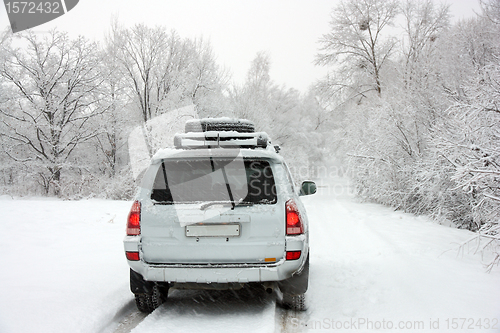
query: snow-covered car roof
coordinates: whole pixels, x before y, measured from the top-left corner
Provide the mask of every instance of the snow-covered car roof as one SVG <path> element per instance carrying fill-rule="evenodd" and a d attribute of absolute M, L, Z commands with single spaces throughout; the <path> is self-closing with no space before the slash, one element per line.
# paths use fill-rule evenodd
<path fill-rule="evenodd" d="M 245 124 L 249 125 L 254 126 L 254 123 L 252 121 L 245 119 L 238 119 L 226 117 L 220 117 L 218 118 L 209 118 L 195 119 L 191 119 L 186 121 L 186 124 L 193 124 L 208 123 L 219 124 L 224 123 L 231 124 Z"/>
<path fill-rule="evenodd" d="M 253 158 L 263 158 L 279 162 L 283 161 L 283 157 L 276 153 L 272 147 L 268 147 L 267 149 L 260 148 L 252 149 L 222 148 L 200 149 L 176 149 L 168 148 L 159 150 L 153 157 L 151 163 L 154 164 L 158 163 L 164 159 L 174 159 L 197 158 L 207 158 L 211 157 L 222 158 L 234 158 L 238 157 Z"/>

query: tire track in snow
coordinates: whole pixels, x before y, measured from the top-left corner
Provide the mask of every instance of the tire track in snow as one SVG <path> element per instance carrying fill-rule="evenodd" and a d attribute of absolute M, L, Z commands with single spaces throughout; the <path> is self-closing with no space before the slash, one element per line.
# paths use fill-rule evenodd
<path fill-rule="evenodd" d="M 120 322 L 118 326 L 113 332 L 114 333 L 129 333 L 143 321 L 148 315 L 137 310 L 129 314 L 121 321 Z"/>
<path fill-rule="evenodd" d="M 306 332 L 308 329 L 306 325 L 309 319 L 309 314 L 305 310 L 304 312 L 285 309 L 278 305 L 272 294 L 266 303 L 272 303 L 272 308 L 267 310 L 268 313 L 273 307 L 275 313 L 274 318 L 274 332 L 291 333 L 299 333 Z M 146 319 L 150 315 L 136 310 L 134 301 L 132 301 L 118 312 L 113 321 L 114 322 L 119 321 L 118 326 L 113 331 L 113 333 L 129 333 Z M 169 303 L 162 306 L 166 308 L 168 313 Z M 159 311 L 163 311 L 166 309 L 158 310 Z"/>
<path fill-rule="evenodd" d="M 284 309 L 279 306 L 276 306 L 275 323 L 275 332 L 288 333 L 300 333 L 305 332 L 309 329 L 306 325 L 309 319 L 309 315 L 306 311 L 302 312 L 298 311 Z"/>
<path fill-rule="evenodd" d="M 262 286 L 248 286 L 240 290 L 171 290 L 166 302 L 152 313 L 146 317 L 135 326 L 134 332 L 180 332 L 274 332 L 275 324 L 275 310 L 276 304 L 274 295 L 267 294 Z"/>
<path fill-rule="evenodd" d="M 101 333 L 111 332 L 116 333 L 128 333 L 130 332 L 145 319 L 148 315 L 137 310 L 134 299 L 126 304 L 118 311 L 114 317 L 106 327 L 105 329 L 101 330 Z M 115 325 L 117 322 L 117 325 L 112 332 L 110 329 L 110 327 Z"/>

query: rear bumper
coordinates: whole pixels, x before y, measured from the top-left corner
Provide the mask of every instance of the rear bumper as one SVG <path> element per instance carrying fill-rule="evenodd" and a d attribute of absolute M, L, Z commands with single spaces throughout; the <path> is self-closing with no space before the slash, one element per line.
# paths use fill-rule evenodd
<path fill-rule="evenodd" d="M 201 284 L 206 283 L 245 283 L 254 282 L 277 281 L 285 280 L 301 268 L 302 260 L 286 261 L 284 260 L 272 266 L 257 266 L 223 265 L 214 266 L 186 265 L 150 265 L 141 261 L 133 262 L 129 262 L 130 267 L 135 271 L 143 276 L 144 280 L 151 281 L 177 283 L 197 283 Z"/>
<path fill-rule="evenodd" d="M 305 236 L 294 237 L 287 241 L 287 251 L 294 251 L 298 250 L 302 251 L 301 257 L 296 260 L 281 260 L 272 264 L 254 264 L 250 265 L 242 264 L 237 265 L 229 264 L 213 265 L 165 264 L 150 264 L 143 261 L 142 259 L 138 261 L 128 261 L 129 266 L 143 277 L 147 281 L 178 283 L 197 283 L 202 284 L 219 283 L 223 284 L 228 283 L 242 283 L 276 281 L 282 281 L 301 271 L 306 261 L 308 248 Z M 137 241 L 132 238 L 128 238 L 124 243 L 126 251 L 140 251 L 140 247 Z"/>

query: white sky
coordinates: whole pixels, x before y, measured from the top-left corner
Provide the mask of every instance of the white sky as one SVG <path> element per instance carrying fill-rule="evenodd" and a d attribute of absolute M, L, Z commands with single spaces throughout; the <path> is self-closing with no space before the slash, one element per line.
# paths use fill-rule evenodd
<path fill-rule="evenodd" d="M 69 32 L 72 36 L 84 35 L 91 39 L 101 39 L 109 29 L 112 16 L 117 16 L 122 25 L 131 26 L 137 23 L 145 23 L 150 26 L 163 25 L 169 30 L 175 29 L 181 37 L 197 38 L 202 37 L 210 41 L 219 64 L 226 67 L 232 74 L 233 82 L 239 84 L 243 83 L 251 61 L 259 51 L 266 51 L 271 59 L 271 78 L 275 83 L 305 92 L 309 86 L 326 73 L 326 68 L 315 66 L 313 62 L 318 48 L 318 39 L 329 30 L 330 12 L 338 0 L 80 0 L 76 7 L 63 16 L 35 28 L 35 31 L 43 32 L 55 27 Z M 478 0 L 453 0 L 448 2 L 455 18 L 468 17 L 473 15 L 473 10 L 479 11 Z M 0 27 L 9 25 L 6 10 L 0 7 Z"/>

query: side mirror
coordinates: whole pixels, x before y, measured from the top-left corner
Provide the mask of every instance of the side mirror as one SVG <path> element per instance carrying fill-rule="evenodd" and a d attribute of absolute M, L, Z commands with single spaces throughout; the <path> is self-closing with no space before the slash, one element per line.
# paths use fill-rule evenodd
<path fill-rule="evenodd" d="M 299 195 L 302 196 L 310 195 L 316 193 L 317 189 L 316 184 L 312 181 L 304 181 L 302 184 L 301 189 Z"/>

